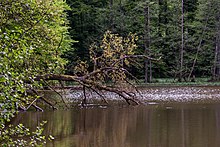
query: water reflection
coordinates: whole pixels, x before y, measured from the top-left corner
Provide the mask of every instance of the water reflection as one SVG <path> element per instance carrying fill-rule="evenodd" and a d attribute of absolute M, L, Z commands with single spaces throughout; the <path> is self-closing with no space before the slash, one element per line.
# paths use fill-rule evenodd
<path fill-rule="evenodd" d="M 77 109 L 69 111 L 34 112 L 20 113 L 14 121 L 14 123 L 22 122 L 31 127 L 35 126 L 43 120 L 47 120 L 48 122 L 45 129 L 45 134 L 51 134 L 56 137 L 55 141 L 47 144 L 48 147 L 125 147 L 204 147 L 216 147 L 220 146 L 220 105 L 216 104 L 192 104 L 194 105 L 186 104 L 179 104 L 171 105 L 165 104 L 167 105 L 142 106 L 121 108 L 118 107 L 114 108 L 113 107 L 105 109 L 98 108 L 82 109 Z"/>

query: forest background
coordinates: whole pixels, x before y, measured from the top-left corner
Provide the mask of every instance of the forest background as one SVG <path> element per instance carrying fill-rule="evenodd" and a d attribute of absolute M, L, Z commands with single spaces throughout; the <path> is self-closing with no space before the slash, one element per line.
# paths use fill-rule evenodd
<path fill-rule="evenodd" d="M 18 110 L 27 111 L 31 106 L 39 111 L 43 111 L 40 107 L 36 105 L 36 101 L 41 100 L 53 108 L 55 106 L 39 95 L 37 91 L 51 84 L 46 80 L 69 80 L 76 81 L 84 87 L 89 88 L 101 95 L 98 91 L 107 91 L 114 92 L 126 100 L 127 103 L 133 102 L 139 103 L 133 99 L 132 94 L 123 89 L 122 82 L 129 82 L 125 74 L 142 79 L 146 82 L 152 82 L 154 78 L 174 78 L 179 81 L 193 81 L 198 77 L 207 77 L 213 81 L 219 81 L 220 75 L 220 0 L 145 0 L 68 0 L 65 2 L 61 0 L 1 0 L 0 5 L 0 77 L 0 145 L 5 146 L 33 146 L 44 145 L 46 137 L 42 135 L 43 127 L 41 124 L 33 133 L 21 124 L 16 126 L 10 125 L 10 121 L 16 114 Z M 133 62 L 124 60 L 129 57 L 143 57 L 145 56 L 149 58 L 141 58 Z M 100 61 L 98 69 L 94 68 L 96 56 Z M 107 85 L 109 80 L 115 82 L 114 85 Z M 25 136 L 29 136 L 27 140 L 21 138 Z M 136 37 L 130 33 L 136 34 Z"/>
<path fill-rule="evenodd" d="M 194 77 L 209 77 L 213 80 L 218 80 L 220 75 L 220 32 L 219 0 L 213 0 L 209 1 L 205 0 L 178 0 L 180 1 L 172 0 L 95 0 L 91 1 L 85 0 L 67 0 L 67 3 L 71 6 L 71 11 L 68 12 L 69 16 L 70 26 L 69 32 L 73 40 L 77 40 L 79 42 L 73 44 L 73 50 L 68 51 L 64 56 L 69 62 L 67 68 L 67 72 L 71 74 L 75 65 L 77 60 L 80 59 L 89 63 L 90 63 L 88 47 L 94 42 L 99 43 L 105 31 L 109 30 L 122 36 L 125 36 L 130 33 L 135 33 L 138 37 L 138 47 L 135 51 L 136 54 L 145 54 L 154 58 L 162 58 L 157 62 L 153 62 L 149 60 L 138 61 L 142 67 L 133 66 L 129 68 L 129 71 L 137 77 L 145 80 L 145 82 L 152 82 L 152 78 L 174 78 L 180 81 L 194 81 Z"/>

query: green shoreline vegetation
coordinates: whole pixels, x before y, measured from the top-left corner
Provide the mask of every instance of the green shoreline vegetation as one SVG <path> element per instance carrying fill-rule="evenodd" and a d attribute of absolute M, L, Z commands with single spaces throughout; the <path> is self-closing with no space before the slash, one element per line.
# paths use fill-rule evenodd
<path fill-rule="evenodd" d="M 168 0 L 160 0 L 156 1 L 150 0 L 58 0 L 0 0 L 0 7 L 0 125 L 0 146 L 44 146 L 47 140 L 53 139 L 52 135 L 46 136 L 42 135 L 45 122 L 36 127 L 36 131 L 32 132 L 27 128 L 21 124 L 14 126 L 10 124 L 11 119 L 20 111 L 27 111 L 32 108 L 38 111 L 45 111 L 35 103 L 42 101 L 54 109 L 54 105 L 39 94 L 38 90 L 47 88 L 53 91 L 53 85 L 57 85 L 64 86 L 63 81 L 74 82 L 82 86 L 84 99 L 82 101 L 82 107 L 86 102 L 86 90 L 93 91 L 103 99 L 107 103 L 102 95 L 103 91 L 116 93 L 119 96 L 128 104 L 139 104 L 138 99 L 134 98 L 134 93 L 125 90 L 125 87 L 134 88 L 134 86 L 148 87 L 151 86 L 220 86 L 220 0 L 185 0 L 180 1 Z M 144 79 L 138 83 L 130 84 L 135 77 Z M 210 83 L 208 78 L 196 78 L 199 77 L 210 77 Z M 176 80 L 172 79 L 174 76 Z"/>
<path fill-rule="evenodd" d="M 141 86 L 147 87 L 150 86 L 220 86 L 220 82 L 218 81 L 210 81 L 210 78 L 197 78 L 196 77 L 195 82 L 187 82 L 189 81 L 183 82 L 178 82 L 178 81 L 171 78 L 155 78 L 157 79 L 153 79 L 151 83 L 145 83 L 144 80 L 139 80 L 140 82 L 136 85 Z"/>
<path fill-rule="evenodd" d="M 220 86 L 220 81 L 211 81 L 210 78 L 195 78 L 195 81 L 193 82 L 187 82 L 189 81 L 182 82 L 178 82 L 178 80 L 171 78 L 153 78 L 151 83 L 145 83 L 144 79 L 138 79 L 137 81 L 131 80 L 128 81 L 138 87 L 149 88 L 149 87 L 158 86 L 191 86 Z M 64 85 L 65 85 L 64 88 L 74 88 L 72 87 L 80 88 L 81 86 L 76 82 L 65 82 Z M 55 85 L 52 87 L 62 89 L 58 82 L 55 82 L 51 85 Z M 109 85 L 112 85 L 112 83 L 109 83 Z"/>

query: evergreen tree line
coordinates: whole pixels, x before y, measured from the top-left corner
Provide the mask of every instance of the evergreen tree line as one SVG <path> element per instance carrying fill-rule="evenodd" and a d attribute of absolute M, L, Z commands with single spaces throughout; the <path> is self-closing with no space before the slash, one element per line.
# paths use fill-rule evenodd
<path fill-rule="evenodd" d="M 151 82 L 153 78 L 163 78 L 174 77 L 180 81 L 186 80 L 187 81 L 194 80 L 195 77 L 210 77 L 214 80 L 219 80 L 220 76 L 220 0 L 144 0 L 67 0 L 67 2 L 72 9 L 68 12 L 69 26 L 70 24 L 69 32 L 73 40 L 77 40 L 77 42 L 72 45 L 72 49 L 67 52 L 64 56 L 69 62 L 66 68 L 68 73 L 73 73 L 73 68 L 77 62 L 78 59 L 85 61 L 90 62 L 89 55 L 89 48 L 91 44 L 95 42 L 98 43 L 100 42 L 104 33 L 108 30 L 122 36 L 127 36 L 130 32 L 135 33 L 138 37 L 138 47 L 135 52 L 137 54 L 145 54 L 151 57 L 156 58 L 161 57 L 160 61 L 140 60 L 140 67 L 133 66 L 128 68 L 130 72 L 139 78 L 143 78 L 147 82 Z"/>

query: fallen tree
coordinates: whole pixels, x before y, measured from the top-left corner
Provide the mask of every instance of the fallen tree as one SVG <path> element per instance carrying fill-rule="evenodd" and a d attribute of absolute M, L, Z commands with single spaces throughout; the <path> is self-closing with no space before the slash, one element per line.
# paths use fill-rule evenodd
<path fill-rule="evenodd" d="M 85 106 L 87 97 L 84 91 L 89 90 L 99 95 L 103 99 L 105 103 L 108 103 L 103 94 L 103 92 L 110 92 L 116 94 L 126 101 L 129 105 L 132 104 L 137 105 L 142 103 L 137 97 L 136 93 L 139 93 L 134 83 L 130 83 L 130 79 L 138 80 L 126 69 L 132 64 L 138 64 L 137 59 L 146 58 L 152 60 L 156 60 L 152 58 L 145 55 L 135 55 L 133 50 L 137 47 L 135 43 L 138 38 L 134 35 L 130 33 L 128 37 L 124 38 L 121 37 L 116 34 L 112 34 L 109 30 L 105 34 L 101 44 L 100 45 L 92 44 L 90 48 L 90 58 L 93 65 L 93 70 L 89 72 L 89 65 L 85 62 L 79 60 L 77 65 L 74 69 L 74 75 L 56 74 L 51 74 L 39 75 L 35 77 L 34 81 L 49 81 L 53 80 L 62 81 L 73 81 L 78 83 L 83 89 L 83 93 L 82 106 Z"/>

